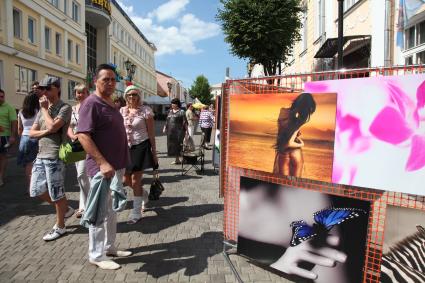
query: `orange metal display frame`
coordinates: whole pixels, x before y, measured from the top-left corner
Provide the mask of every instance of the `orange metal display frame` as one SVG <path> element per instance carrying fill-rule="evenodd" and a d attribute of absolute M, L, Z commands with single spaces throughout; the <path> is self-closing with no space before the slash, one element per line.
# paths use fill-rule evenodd
<path fill-rule="evenodd" d="M 303 91 L 304 83 L 313 81 L 397 75 L 425 73 L 425 65 L 416 65 L 414 66 L 396 66 L 388 68 L 374 68 L 351 70 L 342 72 L 338 71 L 290 75 L 271 77 L 229 80 L 222 86 L 222 108 L 221 131 L 220 195 L 224 197 L 224 242 L 237 242 L 239 214 L 239 199 L 240 177 L 244 176 L 264 181 L 283 185 L 287 185 L 334 195 L 369 201 L 371 205 L 371 210 L 367 235 L 367 242 L 364 269 L 363 282 L 380 283 L 380 271 L 382 251 L 384 239 L 384 233 L 386 210 L 387 205 L 405 207 L 424 211 L 425 217 L 425 196 L 421 196 L 355 187 L 286 176 L 277 176 L 270 173 L 235 167 L 228 165 L 229 133 L 229 105 L 231 95 L 246 94 L 268 94 L 292 91 Z"/>

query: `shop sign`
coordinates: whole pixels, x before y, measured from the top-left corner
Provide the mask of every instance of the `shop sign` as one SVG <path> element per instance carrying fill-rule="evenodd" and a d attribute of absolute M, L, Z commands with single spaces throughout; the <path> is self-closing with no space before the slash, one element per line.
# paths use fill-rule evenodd
<path fill-rule="evenodd" d="M 108 14 L 111 14 L 111 7 L 110 0 L 91 0 L 91 3 L 95 6 L 97 6 L 108 12 Z"/>

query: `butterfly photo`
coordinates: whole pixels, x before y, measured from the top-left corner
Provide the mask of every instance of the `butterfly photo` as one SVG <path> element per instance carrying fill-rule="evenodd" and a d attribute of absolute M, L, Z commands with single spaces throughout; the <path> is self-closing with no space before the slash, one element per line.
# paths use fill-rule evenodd
<path fill-rule="evenodd" d="M 292 229 L 292 236 L 290 244 L 292 246 L 296 246 L 305 241 L 315 237 L 319 235 L 327 234 L 335 225 L 339 225 L 348 220 L 350 220 L 367 214 L 365 210 L 360 209 L 350 208 L 338 208 L 330 207 L 316 212 L 313 214 L 315 223 L 311 226 L 307 224 L 304 220 L 294 221 L 289 225 Z"/>
<path fill-rule="evenodd" d="M 326 283 L 332 282 L 345 283 L 355 283 L 362 282 L 366 249 L 367 235 L 371 209 L 371 202 L 334 194 L 264 181 L 247 177 L 240 176 L 238 240 L 237 247 L 238 254 L 246 257 L 278 275 L 288 279 L 292 282 L 303 282 Z M 311 281 L 314 276 L 316 280 Z"/>

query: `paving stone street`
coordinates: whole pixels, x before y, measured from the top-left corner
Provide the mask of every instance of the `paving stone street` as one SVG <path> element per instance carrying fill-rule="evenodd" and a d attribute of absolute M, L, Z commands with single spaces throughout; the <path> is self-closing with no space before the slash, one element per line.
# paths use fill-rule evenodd
<path fill-rule="evenodd" d="M 219 175 L 213 168 L 211 161 L 212 150 L 206 151 L 205 173 L 199 176 L 195 171 L 191 171 L 185 176 L 181 176 L 180 166 L 170 164 L 173 159 L 166 157 L 166 137 L 159 132 L 163 125 L 157 121 L 157 140 L 160 164 L 160 178 L 164 185 L 165 190 L 160 199 L 149 203 L 141 221 L 135 225 L 127 225 L 126 221 L 130 212 L 131 198 L 126 210 L 118 214 L 118 228 L 116 244 L 119 248 L 133 251 L 133 256 L 116 260 L 123 267 L 116 271 L 103 271 L 88 263 L 87 255 L 88 243 L 87 230 L 79 225 L 79 220 L 72 216 L 67 222 L 67 235 L 53 242 L 43 242 L 42 237 L 55 223 L 54 207 L 35 199 L 30 199 L 26 193 L 23 169 L 16 166 L 16 159 L 11 151 L 4 186 L 0 188 L 2 195 L 0 202 L 0 250 L 2 254 L 0 261 L 0 282 L 110 282 L 114 281 L 131 282 L 237 282 L 222 254 L 223 249 L 222 238 L 223 200 L 218 197 Z M 245 282 L 287 282 L 281 278 L 250 264 L 241 257 L 231 255 L 232 259 Z M 78 208 L 79 190 L 76 179 L 75 167 L 67 166 L 66 187 L 69 203 L 73 208 Z M 145 184 L 150 184 L 153 176 L 146 174 Z M 195 140 L 199 141 L 199 132 Z"/>

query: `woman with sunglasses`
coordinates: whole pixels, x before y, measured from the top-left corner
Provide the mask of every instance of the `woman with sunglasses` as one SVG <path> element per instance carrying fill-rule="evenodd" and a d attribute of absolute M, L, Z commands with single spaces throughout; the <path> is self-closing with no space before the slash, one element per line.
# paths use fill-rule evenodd
<path fill-rule="evenodd" d="M 158 163 L 158 159 L 156 153 L 155 132 L 154 121 L 154 115 L 151 108 L 142 104 L 141 90 L 137 87 L 132 85 L 126 88 L 124 95 L 127 105 L 121 108 L 120 112 L 124 119 L 124 125 L 126 130 L 131 162 L 129 166 L 127 166 L 124 178 L 124 183 L 132 187 L 134 195 L 133 208 L 129 217 L 128 224 L 135 224 L 141 219 L 144 204 L 147 200 L 147 195 L 143 193 L 143 186 L 142 179 L 144 170 L 150 168 L 156 167 Z"/>

